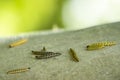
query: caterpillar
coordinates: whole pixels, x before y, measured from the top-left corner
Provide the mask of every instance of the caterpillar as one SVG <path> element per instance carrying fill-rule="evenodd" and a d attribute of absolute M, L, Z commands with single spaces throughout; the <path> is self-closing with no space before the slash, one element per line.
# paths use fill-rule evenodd
<path fill-rule="evenodd" d="M 44 54 L 45 51 L 46 53 L 46 48 L 44 46 L 43 49 L 40 51 L 33 51 L 31 52 L 35 55 L 39 55 Z"/>
<path fill-rule="evenodd" d="M 55 57 L 61 55 L 61 53 L 48 52 L 41 52 L 41 54 L 36 56 L 35 55 L 36 59 L 45 59 Z"/>
<path fill-rule="evenodd" d="M 70 48 L 69 52 L 70 50 L 70 55 L 71 55 L 74 61 L 79 62 L 79 58 L 77 56 L 75 51 L 71 48 Z"/>
<path fill-rule="evenodd" d="M 27 39 L 22 39 L 18 41 L 10 44 L 9 47 L 10 48 L 18 46 L 25 43 L 26 41 L 27 43 Z"/>
<path fill-rule="evenodd" d="M 111 46 L 117 44 L 114 42 L 98 42 L 100 43 L 96 43 L 89 45 L 87 45 L 87 50 L 95 50 L 103 48 L 106 46 Z"/>
<path fill-rule="evenodd" d="M 9 74 L 14 74 L 18 73 L 25 72 L 31 69 L 30 68 L 29 66 L 28 68 L 24 68 L 11 70 L 6 73 Z"/>

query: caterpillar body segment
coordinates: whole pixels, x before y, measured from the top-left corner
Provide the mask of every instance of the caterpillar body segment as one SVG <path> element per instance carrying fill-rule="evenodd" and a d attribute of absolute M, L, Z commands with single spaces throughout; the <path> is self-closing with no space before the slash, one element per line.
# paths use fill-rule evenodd
<path fill-rule="evenodd" d="M 35 55 L 40 55 L 41 53 L 41 51 L 33 51 L 31 52 Z"/>
<path fill-rule="evenodd" d="M 44 46 L 43 49 L 40 51 L 33 51 L 31 52 L 35 55 L 40 55 L 45 53 L 46 52 L 46 48 Z"/>
<path fill-rule="evenodd" d="M 103 42 L 104 44 L 104 46 L 111 46 L 117 44 L 114 42 Z"/>
<path fill-rule="evenodd" d="M 44 46 L 42 50 L 41 51 L 41 52 L 45 52 L 46 50 L 46 48 Z"/>

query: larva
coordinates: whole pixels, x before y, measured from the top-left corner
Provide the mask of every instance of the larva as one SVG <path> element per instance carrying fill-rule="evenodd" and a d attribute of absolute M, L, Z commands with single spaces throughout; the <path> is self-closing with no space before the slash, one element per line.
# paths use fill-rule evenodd
<path fill-rule="evenodd" d="M 87 46 L 87 50 L 95 50 L 103 48 L 106 46 L 111 46 L 117 44 L 114 42 L 98 42 L 100 43 L 95 43 Z"/>
<path fill-rule="evenodd" d="M 105 47 L 103 43 L 101 44 L 95 44 L 89 45 L 87 46 L 87 50 L 95 50 L 100 49 Z"/>
<path fill-rule="evenodd" d="M 70 49 L 70 54 L 74 61 L 79 62 L 79 58 L 77 56 L 75 51 L 71 48 Z"/>
<path fill-rule="evenodd" d="M 24 68 L 11 70 L 6 73 L 9 74 L 14 74 L 18 73 L 25 72 L 31 69 L 30 68 L 29 66 L 28 68 Z"/>
<path fill-rule="evenodd" d="M 10 48 L 18 46 L 25 43 L 26 41 L 27 43 L 27 39 L 22 39 L 18 41 L 10 44 L 9 46 Z"/>
<path fill-rule="evenodd" d="M 43 49 L 40 51 L 33 51 L 31 52 L 35 55 L 40 55 L 46 52 L 46 48 L 44 46 Z"/>
<path fill-rule="evenodd" d="M 41 55 L 34 56 L 37 58 L 35 59 L 45 59 L 55 57 L 61 55 L 61 53 L 48 52 L 41 52 Z"/>

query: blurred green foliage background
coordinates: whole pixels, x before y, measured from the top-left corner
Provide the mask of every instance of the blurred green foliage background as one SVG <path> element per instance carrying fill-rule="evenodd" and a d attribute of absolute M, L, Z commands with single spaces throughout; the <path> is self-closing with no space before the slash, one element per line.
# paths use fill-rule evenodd
<path fill-rule="evenodd" d="M 52 30 L 54 26 L 56 26 L 65 30 L 68 29 L 80 29 L 90 27 L 96 25 L 107 23 L 116 22 L 120 21 L 120 0 L 79 0 L 0 0 L 0 37 L 15 35 L 22 33 L 28 32 L 32 32 L 44 30 Z"/>
<path fill-rule="evenodd" d="M 57 24 L 61 27 L 63 27 L 61 21 L 61 11 L 63 0 L 0 0 L 0 36 L 13 35 L 18 34 L 24 32 L 37 31 L 41 30 L 52 29 L 53 24 Z"/>

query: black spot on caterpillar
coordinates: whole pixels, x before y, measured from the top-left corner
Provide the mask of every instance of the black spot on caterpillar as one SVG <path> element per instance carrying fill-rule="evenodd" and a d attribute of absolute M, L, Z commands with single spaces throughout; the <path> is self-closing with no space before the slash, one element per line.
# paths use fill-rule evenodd
<path fill-rule="evenodd" d="M 41 52 L 41 55 L 34 56 L 37 58 L 35 59 L 45 59 L 55 57 L 61 55 L 61 53 L 48 52 Z"/>
<path fill-rule="evenodd" d="M 14 74 L 18 73 L 25 72 L 31 69 L 30 68 L 29 66 L 28 68 L 24 68 L 11 70 L 6 73 L 9 74 Z"/>
<path fill-rule="evenodd" d="M 75 51 L 71 48 L 70 49 L 70 54 L 74 61 L 79 62 L 79 58 L 77 56 Z"/>

